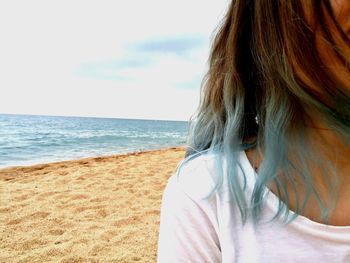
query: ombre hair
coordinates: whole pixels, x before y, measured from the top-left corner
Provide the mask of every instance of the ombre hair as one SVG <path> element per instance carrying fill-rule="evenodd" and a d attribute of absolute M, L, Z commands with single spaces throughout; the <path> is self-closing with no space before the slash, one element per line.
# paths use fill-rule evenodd
<path fill-rule="evenodd" d="M 273 184 L 284 201 L 280 200 L 278 211 L 274 219 L 283 214 L 285 223 L 291 222 L 289 215 L 290 196 L 294 196 L 296 201 L 296 215 L 301 213 L 310 198 L 314 198 L 319 205 L 323 220 L 326 221 L 334 204 L 327 204 L 320 195 L 311 177 L 310 163 L 322 168 L 324 182 L 328 187 L 332 200 L 336 200 L 338 186 L 336 172 L 332 163 L 323 161 L 315 148 L 311 144 L 307 127 L 312 123 L 311 110 L 350 147 L 350 90 L 349 83 L 343 83 L 334 76 L 320 56 L 315 43 L 316 36 L 314 28 L 308 24 L 305 10 L 301 4 L 303 0 L 232 0 L 227 12 L 214 35 L 208 62 L 209 68 L 201 83 L 200 103 L 196 111 L 190 118 L 185 159 L 178 167 L 177 174 L 185 163 L 208 151 L 219 151 L 227 160 L 226 170 L 230 192 L 240 211 L 243 224 L 250 214 L 256 224 L 262 211 L 265 185 Z M 350 48 L 349 40 L 336 21 L 329 1 L 310 0 L 312 14 L 324 39 L 332 49 L 335 59 L 349 71 L 350 59 L 336 45 L 334 35 L 328 27 L 327 17 L 337 30 L 341 40 Z M 239 152 L 253 147 L 264 156 L 260 166 L 251 199 L 245 197 L 246 184 L 242 184 L 239 178 L 238 169 L 242 170 L 238 162 Z M 209 197 L 222 187 L 223 163 L 221 157 L 216 159 L 219 177 Z M 297 65 L 319 90 L 314 89 L 295 72 Z M 300 186 L 306 194 L 302 203 L 297 201 Z M 301 186 L 295 184 L 295 176 L 304 183 Z M 293 188 L 293 195 L 287 190 L 287 184 Z"/>

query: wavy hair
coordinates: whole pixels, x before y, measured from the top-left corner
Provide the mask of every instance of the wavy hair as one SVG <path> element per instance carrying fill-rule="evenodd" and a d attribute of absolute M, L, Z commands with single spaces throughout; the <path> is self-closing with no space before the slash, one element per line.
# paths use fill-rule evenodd
<path fill-rule="evenodd" d="M 327 204 L 316 188 L 311 176 L 310 164 L 322 167 L 324 184 L 328 187 L 332 200 L 336 200 L 338 185 L 334 166 L 329 162 L 324 161 L 313 146 L 306 127 L 313 122 L 311 111 L 315 113 L 343 140 L 346 145 L 350 146 L 350 86 L 338 80 L 325 64 L 317 50 L 315 29 L 310 25 L 301 0 L 232 0 L 225 16 L 217 28 L 212 42 L 210 55 L 208 60 L 209 68 L 201 83 L 200 103 L 196 111 L 190 118 L 185 159 L 178 168 L 177 173 L 185 163 L 206 151 L 217 150 L 221 151 L 227 160 L 226 170 L 231 194 L 238 206 L 244 224 L 250 212 L 256 224 L 262 211 L 265 185 L 274 184 L 280 197 L 278 212 L 274 218 L 284 214 L 283 222 L 288 223 L 301 213 L 310 198 L 315 198 L 320 208 L 323 220 L 327 221 L 333 204 Z M 334 35 L 329 28 L 329 22 L 336 28 L 339 38 L 350 49 L 349 39 L 336 20 L 329 1 L 313 0 L 311 10 L 324 41 L 331 47 L 335 59 L 349 72 L 350 61 L 343 51 L 337 47 Z M 240 183 L 238 172 L 238 152 L 252 148 L 263 154 L 263 160 L 259 168 L 256 181 L 250 201 L 245 196 L 246 184 Z M 219 177 L 208 198 L 222 186 L 223 162 L 219 157 L 217 161 Z M 296 216 L 289 218 L 289 206 L 292 195 L 296 201 Z M 295 66 L 301 68 L 312 84 L 308 83 L 296 73 Z M 306 192 L 303 202 L 298 202 L 298 195 L 301 188 Z M 303 183 L 299 186 L 295 180 L 296 176 Z M 315 90 L 312 85 L 320 88 Z M 287 189 L 290 185 L 292 192 Z"/>

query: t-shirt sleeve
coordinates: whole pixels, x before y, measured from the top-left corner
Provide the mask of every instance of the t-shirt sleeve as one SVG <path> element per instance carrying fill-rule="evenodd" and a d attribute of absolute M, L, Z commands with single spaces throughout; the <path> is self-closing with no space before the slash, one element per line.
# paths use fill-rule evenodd
<path fill-rule="evenodd" d="M 169 179 L 163 195 L 161 208 L 157 263 L 169 263 L 173 262 L 180 263 L 197 262 L 216 263 L 221 262 L 221 255 L 219 238 L 217 231 L 217 227 L 213 221 L 213 211 L 206 206 L 201 204 L 189 196 L 180 186 L 175 175 L 172 175 Z"/>

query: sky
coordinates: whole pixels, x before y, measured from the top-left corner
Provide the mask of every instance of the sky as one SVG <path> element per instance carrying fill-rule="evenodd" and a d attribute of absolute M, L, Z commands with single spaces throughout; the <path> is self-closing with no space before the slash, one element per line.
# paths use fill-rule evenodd
<path fill-rule="evenodd" d="M 46 0 L 0 1 L 0 90 L 0 113 L 69 116 L 101 117 L 168 120 L 188 120 L 199 105 L 200 85 L 207 68 L 210 45 L 215 32 L 227 9 L 228 0 L 115 0 L 111 1 L 103 0 L 58 0 L 54 1 Z"/>

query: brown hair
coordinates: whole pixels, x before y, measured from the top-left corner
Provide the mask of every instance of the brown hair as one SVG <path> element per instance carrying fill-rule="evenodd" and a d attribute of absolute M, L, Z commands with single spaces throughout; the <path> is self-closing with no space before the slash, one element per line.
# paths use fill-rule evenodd
<path fill-rule="evenodd" d="M 264 149 L 264 160 L 253 194 L 251 202 L 254 218 L 258 217 L 263 197 L 263 187 L 272 180 L 280 193 L 288 198 L 289 194 L 286 185 L 288 181 L 295 187 L 291 174 L 296 171 L 305 184 L 306 191 L 314 193 L 321 207 L 323 203 L 312 183 L 309 169 L 304 160 L 308 158 L 325 166 L 325 180 L 332 181 L 327 173 L 333 169 L 326 169 L 326 165 L 318 157 L 317 153 L 309 143 L 305 127 L 307 123 L 312 121 L 311 110 L 317 113 L 350 147 L 350 84 L 340 81 L 328 67 L 317 49 L 317 36 L 321 36 L 323 41 L 329 46 L 334 55 L 334 59 L 349 72 L 350 58 L 346 55 L 348 51 L 339 48 L 339 38 L 342 45 L 350 49 L 350 40 L 336 20 L 329 1 L 310 0 L 310 10 L 304 8 L 305 0 L 232 0 L 227 13 L 214 36 L 209 61 L 209 69 L 202 82 L 200 105 L 190 121 L 187 158 L 209 149 L 220 148 L 228 159 L 228 171 L 232 193 L 240 208 L 243 218 L 245 218 L 248 205 L 243 194 L 244 189 L 240 186 L 235 166 L 239 149 L 255 146 L 260 150 Z M 289 159 L 290 152 L 295 152 L 301 167 L 297 168 Z M 276 176 L 276 170 L 283 170 L 285 176 L 282 180 Z M 337 31 L 331 32 L 332 25 Z M 216 189 L 220 186 L 220 179 Z M 307 198 L 301 206 L 305 205 Z"/>

